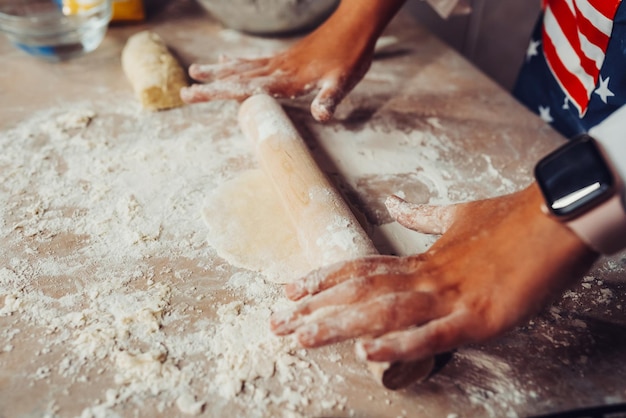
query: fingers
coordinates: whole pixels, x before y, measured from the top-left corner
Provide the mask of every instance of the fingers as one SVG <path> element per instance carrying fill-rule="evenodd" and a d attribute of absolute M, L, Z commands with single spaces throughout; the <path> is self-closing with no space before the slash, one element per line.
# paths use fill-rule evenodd
<path fill-rule="evenodd" d="M 315 312 L 318 314 L 310 317 L 295 330 L 295 334 L 300 344 L 305 347 L 316 347 L 366 335 L 376 336 L 430 320 L 433 314 L 433 299 L 429 294 L 418 292 L 401 292 L 382 295 L 344 310 L 336 306 Z"/>
<path fill-rule="evenodd" d="M 338 79 L 325 79 L 320 84 L 320 90 L 311 104 L 311 113 L 316 120 L 320 122 L 326 122 L 331 119 L 338 105 L 346 94 L 344 89 Z"/>
<path fill-rule="evenodd" d="M 269 65 L 269 58 L 251 60 L 243 59 L 228 59 L 216 64 L 201 65 L 197 64 L 192 64 L 189 69 L 190 76 L 197 81 L 205 82 L 208 84 L 197 84 L 181 89 L 180 96 L 187 103 L 194 103 L 215 100 L 235 100 L 242 101 L 254 94 L 270 94 L 277 97 L 285 97 L 292 89 L 286 77 L 280 71 Z"/>
<path fill-rule="evenodd" d="M 342 262 L 313 271 L 303 278 L 295 282 L 286 285 L 285 290 L 287 297 L 292 300 L 298 300 L 307 295 L 315 294 L 335 286 L 347 280 L 359 277 L 382 275 L 402 274 L 412 271 L 416 268 L 417 257 L 400 259 L 392 256 L 373 256 L 345 262 Z"/>
<path fill-rule="evenodd" d="M 430 322 L 423 326 L 403 331 L 390 333 L 376 339 L 366 340 L 357 343 L 357 353 L 365 359 L 372 361 L 406 361 L 424 358 L 451 350 L 464 344 L 471 342 L 470 336 L 472 331 L 470 313 L 466 310 L 458 310 L 448 315 Z"/>
<path fill-rule="evenodd" d="M 251 82 L 235 80 L 231 81 L 224 80 L 208 84 L 196 84 L 181 89 L 180 94 L 181 98 L 187 103 L 194 103 L 215 100 L 235 100 L 242 101 L 251 96 L 256 94 L 269 93 L 265 87 L 268 83 L 268 79 L 256 79 Z"/>
<path fill-rule="evenodd" d="M 452 205 L 448 206 L 438 206 L 410 203 L 395 195 L 391 195 L 386 199 L 385 204 L 391 216 L 399 223 L 407 228 L 420 232 L 428 234 L 444 234 L 454 222 L 456 213 L 456 206 Z"/>
<path fill-rule="evenodd" d="M 320 75 L 316 77 L 299 77 L 297 70 L 284 69 L 279 65 L 282 61 L 276 57 L 249 60 L 245 59 L 228 59 L 215 64 L 192 64 L 189 69 L 189 74 L 193 79 L 209 84 L 195 85 L 182 89 L 180 94 L 182 99 L 187 103 L 194 103 L 215 100 L 232 99 L 241 101 L 254 94 L 264 93 L 283 98 L 293 98 L 309 93 L 319 87 L 319 91 L 311 105 L 311 113 L 315 119 L 321 122 L 329 121 L 332 117 L 337 106 L 351 89 L 347 82 L 332 74 Z"/>
<path fill-rule="evenodd" d="M 240 74 L 250 71 L 261 69 L 267 64 L 268 59 L 247 60 L 243 59 L 225 59 L 216 64 L 192 64 L 189 69 L 189 75 L 195 80 L 203 82 L 208 82 L 228 77 L 233 75 Z"/>
<path fill-rule="evenodd" d="M 369 300 L 386 293 L 388 294 L 410 290 L 411 282 L 406 280 L 402 276 L 390 277 L 386 275 L 373 275 L 368 277 L 360 277 L 338 284 L 328 291 L 320 293 L 306 300 L 290 311 L 276 313 L 272 317 L 270 322 L 273 332 L 279 335 L 285 335 L 291 333 L 306 320 L 305 316 L 330 306 L 342 306 L 346 307 L 365 300 Z"/>

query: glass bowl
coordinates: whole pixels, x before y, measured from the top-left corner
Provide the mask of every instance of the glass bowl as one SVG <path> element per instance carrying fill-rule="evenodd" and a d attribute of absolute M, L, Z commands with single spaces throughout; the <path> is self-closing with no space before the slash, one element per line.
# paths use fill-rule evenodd
<path fill-rule="evenodd" d="M 299 32 L 311 29 L 318 25 L 334 11 L 340 0 L 198 0 L 199 4 L 226 27 L 248 33 L 259 35 L 278 35 Z"/>
<path fill-rule="evenodd" d="M 111 0 L 0 0 L 0 29 L 16 47 L 32 55 L 51 61 L 58 61 L 75 57 L 94 50 L 99 46 L 105 36 L 112 13 Z"/>

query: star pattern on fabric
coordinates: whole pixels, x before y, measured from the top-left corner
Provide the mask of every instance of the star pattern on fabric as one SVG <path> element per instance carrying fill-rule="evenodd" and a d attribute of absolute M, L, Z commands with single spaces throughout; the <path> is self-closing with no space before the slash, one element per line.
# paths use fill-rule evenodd
<path fill-rule="evenodd" d="M 569 103 L 569 101 L 567 97 L 565 97 L 564 100 L 562 107 L 563 110 L 568 110 L 570 108 Z"/>
<path fill-rule="evenodd" d="M 526 53 L 526 60 L 528 61 L 533 57 L 538 55 L 538 48 L 541 43 L 541 41 L 537 40 L 531 40 L 528 46 Z"/>
<path fill-rule="evenodd" d="M 610 78 L 610 77 L 605 78 L 604 80 L 600 74 L 599 81 L 599 85 L 595 91 L 593 92 L 596 94 L 601 97 L 600 98 L 606 105 L 608 97 L 612 97 L 616 95 L 613 92 L 609 90 L 608 86 Z"/>
<path fill-rule="evenodd" d="M 539 115 L 541 119 L 547 123 L 551 123 L 553 122 L 553 118 L 550 114 L 550 108 L 549 106 L 545 106 L 545 107 L 540 105 L 539 108 Z"/>

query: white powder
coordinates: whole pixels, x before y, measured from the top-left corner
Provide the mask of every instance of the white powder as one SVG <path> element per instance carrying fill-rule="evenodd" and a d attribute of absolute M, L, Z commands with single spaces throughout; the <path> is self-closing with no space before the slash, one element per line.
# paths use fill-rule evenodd
<path fill-rule="evenodd" d="M 46 407 L 47 415 L 94 417 L 122 416 L 126 410 L 148 405 L 155 414 L 222 415 L 226 413 L 253 416 L 349 415 L 348 382 L 365 382 L 365 387 L 357 390 L 382 391 L 352 353 L 351 344 L 312 351 L 300 350 L 290 338 L 276 338 L 267 329 L 270 313 L 289 306 L 276 286 L 268 284 L 256 273 L 236 270 L 222 262 L 208 245 L 201 215 L 204 196 L 243 169 L 257 165 L 251 146 L 236 129 L 237 104 L 226 102 L 192 106 L 154 114 L 142 113 L 132 100 L 116 100 L 94 104 L 74 103 L 35 113 L 21 121 L 0 138 L 1 195 L 6 204 L 0 207 L 0 225 L 5 263 L 0 270 L 0 320 L 3 342 L 0 364 L 10 373 L 13 364 L 34 364 L 25 381 L 57 388 Z M 347 178 L 351 183 L 378 171 L 386 174 L 415 168 L 401 159 L 387 166 L 383 149 L 371 149 L 357 141 L 344 141 L 327 128 L 323 136 L 336 143 L 337 151 L 355 156 L 357 162 L 345 162 L 357 170 Z M 344 247 L 354 239 L 339 233 L 347 220 L 339 219 L 329 227 L 329 238 Z M 430 138 L 434 145 L 421 144 L 424 161 L 438 158 L 439 143 Z M 447 196 L 445 170 L 431 183 L 440 198 Z M 90 396 L 77 396 L 77 385 L 90 388 Z M 400 394 L 394 400 L 402 407 Z"/>
<path fill-rule="evenodd" d="M 299 137 L 299 134 L 296 132 L 291 124 L 285 122 L 281 117 L 277 117 L 277 113 L 269 111 L 271 112 L 265 112 L 259 113 L 259 115 L 255 117 L 255 121 L 259 121 L 259 125 L 257 126 L 258 132 L 258 141 L 261 142 L 273 137 L 275 141 L 284 138 L 283 141 L 289 141 L 295 137 Z M 280 135 L 277 139 L 276 135 Z"/>
<path fill-rule="evenodd" d="M 155 114 L 142 113 L 129 94 L 86 103 L 59 103 L 56 107 L 20 117 L 0 137 L 0 238 L 3 242 L 0 271 L 0 362 L 9 390 L 0 391 L 0 402 L 7 416 L 34 415 L 30 402 L 14 403 L 16 392 L 39 402 L 36 415 L 66 417 L 171 416 L 203 414 L 207 416 L 291 416 L 410 415 L 428 403 L 446 404 L 450 400 L 479 411 L 478 416 L 512 416 L 555 392 L 516 377 L 525 370 L 507 364 L 515 360 L 463 348 L 456 355 L 464 369 L 454 373 L 445 368 L 426 388 L 392 394 L 380 388 L 353 355 L 350 345 L 303 351 L 289 338 L 276 338 L 267 330 L 270 313 L 289 306 L 277 286 L 266 283 L 261 275 L 227 265 L 207 244 L 207 233 L 201 217 L 205 195 L 244 169 L 256 166 L 252 145 L 239 134 L 236 121 L 237 104 L 228 102 L 197 105 Z M 469 153 L 446 137 L 449 122 L 431 115 L 427 119 L 428 127 L 407 132 L 385 130 L 385 119 L 353 133 L 327 126 L 310 125 L 318 147 L 331 161 L 329 171 L 371 211 L 381 230 L 387 221 L 375 185 L 413 199 L 417 195 L 434 204 L 475 198 L 471 182 L 496 195 L 510 191 L 530 175 L 524 171 L 507 178 L 498 173 L 500 162 Z M 556 350 L 593 337 L 584 319 L 564 317 L 562 309 L 557 317 L 539 319 L 529 327 L 538 352 Z M 609 309 L 620 293 L 593 277 L 582 287 L 568 292 L 563 302 L 578 305 L 592 299 L 584 309 Z M 266 55 L 284 43 L 249 38 L 225 31 L 220 42 L 244 45 L 231 53 L 253 52 Z M 373 70 L 362 84 L 373 96 L 377 87 L 389 98 L 389 83 L 397 82 L 392 72 Z M 179 35 L 189 41 L 189 50 L 224 51 L 202 37 L 192 37 L 181 31 Z M 572 364 L 598 363 L 591 352 L 575 358 Z M 623 260 L 608 264 L 611 273 L 623 276 Z M 426 237 L 413 249 L 425 250 L 433 238 Z M 558 331 L 564 324 L 550 321 L 567 321 L 576 331 Z M 457 382 L 469 370 L 479 379 Z M 343 112 L 359 107 L 348 99 Z M 463 407 L 445 414 L 465 416 Z M 308 112 L 308 102 L 300 105 Z"/>
<path fill-rule="evenodd" d="M 325 385 L 331 378 L 308 356 L 299 354 L 291 340 L 274 337 L 268 329 L 269 314 L 283 302 L 277 287 L 266 284 L 254 273 L 240 278 L 216 260 L 206 242 L 201 215 L 202 199 L 206 192 L 243 167 L 255 164 L 249 146 L 236 130 L 236 104 L 230 102 L 201 105 L 155 114 L 142 113 L 132 101 L 115 101 L 96 104 L 73 103 L 36 113 L 16 124 L 0 138 L 1 195 L 5 204 L 0 209 L 4 267 L 0 268 L 0 320 L 3 342 L 1 365 L 10 371 L 9 356 L 30 357 L 36 366 L 26 380 L 57 386 L 46 414 L 63 416 L 108 417 L 148 402 L 157 411 L 193 415 L 239 408 L 248 416 L 301 415 L 306 411 L 322 414 L 321 404 L 312 404 L 312 399 L 326 399 L 329 411 L 345 405 L 345 399 Z M 74 398 L 75 384 L 90 384 L 93 397 Z M 216 279 L 232 276 L 231 285 L 214 293 L 210 290 Z M 42 334 L 37 344 L 30 344 L 30 335 Z"/>
<path fill-rule="evenodd" d="M 508 364 L 495 356 L 471 349 L 467 349 L 458 353 L 458 360 L 465 362 L 470 366 L 466 369 L 468 374 L 476 373 L 476 376 L 480 376 L 480 385 L 464 385 L 470 400 L 474 404 L 483 406 L 488 417 L 517 417 L 516 406 L 527 404 L 528 396 L 526 392 L 521 390 L 522 386 L 516 379 L 518 373 Z"/>

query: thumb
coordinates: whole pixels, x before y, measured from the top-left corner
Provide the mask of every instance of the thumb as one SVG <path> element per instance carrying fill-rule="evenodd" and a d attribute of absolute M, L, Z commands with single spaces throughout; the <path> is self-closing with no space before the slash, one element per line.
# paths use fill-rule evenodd
<path fill-rule="evenodd" d="M 395 195 L 391 195 L 386 199 L 385 204 L 391 216 L 399 223 L 407 228 L 423 233 L 430 234 L 441 234 L 445 233 L 454 221 L 456 209 L 455 205 L 445 206 L 435 206 L 431 205 L 410 203 Z"/>
<path fill-rule="evenodd" d="M 336 108 L 347 93 L 337 78 L 327 78 L 321 81 L 321 88 L 311 105 L 311 113 L 316 120 L 320 122 L 326 122 L 331 120 Z"/>

